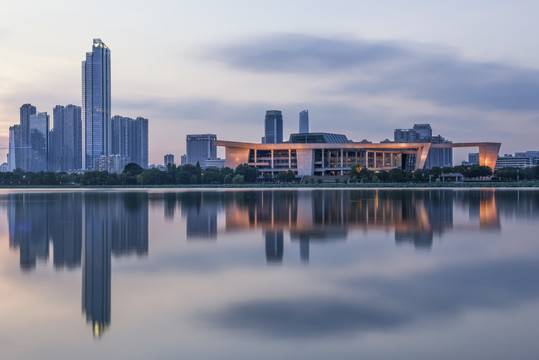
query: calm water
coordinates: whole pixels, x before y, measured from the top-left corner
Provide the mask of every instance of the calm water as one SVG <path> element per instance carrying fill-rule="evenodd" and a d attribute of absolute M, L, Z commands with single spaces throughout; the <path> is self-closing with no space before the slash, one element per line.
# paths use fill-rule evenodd
<path fill-rule="evenodd" d="M 0 359 L 348 359 L 537 359 L 539 348 L 536 329 L 539 319 L 539 190 L 397 190 L 173 191 L 63 191 L 54 193 L 35 191 L 0 191 Z"/>

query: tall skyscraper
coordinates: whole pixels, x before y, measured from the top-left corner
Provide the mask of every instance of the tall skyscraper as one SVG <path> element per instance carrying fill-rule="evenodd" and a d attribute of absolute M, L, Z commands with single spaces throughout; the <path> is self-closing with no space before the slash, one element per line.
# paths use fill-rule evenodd
<path fill-rule="evenodd" d="M 282 112 L 278 110 L 267 110 L 265 118 L 265 135 L 262 142 L 265 143 L 283 143 L 283 121 Z"/>
<path fill-rule="evenodd" d="M 50 148 L 50 170 L 57 171 L 65 171 L 70 172 L 82 169 L 82 130 L 81 107 L 70 104 L 66 106 L 56 106 L 53 111 L 53 118 L 54 126 L 51 132 Z"/>
<path fill-rule="evenodd" d="M 30 115 L 36 114 L 36 107 L 29 104 L 23 104 L 20 109 L 20 146 L 16 152 L 16 159 L 17 167 L 26 171 L 29 171 L 30 165 L 29 163 L 30 159 Z"/>
<path fill-rule="evenodd" d="M 197 161 L 201 167 L 206 167 L 206 160 L 211 159 L 216 159 L 217 155 L 217 151 L 213 141 L 217 139 L 216 135 L 212 134 L 198 134 L 194 135 L 186 135 L 186 164 L 196 165 Z"/>
<path fill-rule="evenodd" d="M 30 153 L 28 171 L 35 172 L 44 171 L 48 171 L 48 158 L 49 136 L 49 128 L 50 116 L 45 112 L 34 114 L 29 116 L 29 128 L 30 132 L 29 143 L 30 149 L 28 149 Z"/>
<path fill-rule="evenodd" d="M 12 171 L 16 169 L 16 168 L 21 166 L 17 162 L 18 159 L 20 162 L 20 145 L 21 141 L 20 136 L 20 125 L 14 125 L 9 128 L 9 139 L 8 162 L 8 171 Z"/>
<path fill-rule="evenodd" d="M 309 117 L 308 110 L 304 110 L 299 113 L 299 133 L 309 133 Z"/>
<path fill-rule="evenodd" d="M 92 170 L 93 166 L 93 159 L 100 156 L 106 156 L 111 154 L 111 118 L 110 120 L 111 98 L 110 49 L 99 39 L 94 39 L 93 42 L 92 52 L 86 52 L 86 60 L 82 61 L 82 130 L 83 148 L 84 156 L 82 157 L 83 169 Z"/>
<path fill-rule="evenodd" d="M 111 133 L 112 141 L 111 154 L 116 155 L 120 155 L 128 158 L 128 162 L 136 163 L 143 168 L 148 168 L 148 119 L 138 117 L 135 119 L 116 115 L 111 118 Z"/>

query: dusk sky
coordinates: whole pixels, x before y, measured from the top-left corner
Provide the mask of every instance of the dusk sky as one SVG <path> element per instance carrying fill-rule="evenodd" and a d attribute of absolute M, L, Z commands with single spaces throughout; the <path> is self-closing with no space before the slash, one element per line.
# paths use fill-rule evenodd
<path fill-rule="evenodd" d="M 283 110 L 285 139 L 298 129 L 298 112 L 309 109 L 310 130 L 343 133 L 355 141 L 393 139 L 394 128 L 411 128 L 414 123 L 430 123 L 434 132 L 454 141 L 502 141 L 501 153 L 539 149 L 539 42 L 538 1 L 524 0 L 411 1 L 307 0 L 268 1 L 242 0 L 169 1 L 20 1 L 2 0 L 0 5 L 0 146 L 7 147 L 8 126 L 19 123 L 19 107 L 28 102 L 51 115 L 54 105 L 81 104 L 81 62 L 92 46 L 92 38 L 100 38 L 111 48 L 112 115 L 149 118 L 149 163 L 161 164 L 165 153 L 175 154 L 177 164 L 185 150 L 185 135 L 193 133 L 215 133 L 219 139 L 258 142 L 262 136 L 265 111 L 269 109 Z M 5 161 L 6 149 L 2 149 L 0 163 Z"/>

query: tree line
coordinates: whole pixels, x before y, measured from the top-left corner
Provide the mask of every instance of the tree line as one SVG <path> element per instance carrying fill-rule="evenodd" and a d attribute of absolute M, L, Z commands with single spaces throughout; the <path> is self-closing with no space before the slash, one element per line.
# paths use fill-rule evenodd
<path fill-rule="evenodd" d="M 150 185 L 187 185 L 210 184 L 238 184 L 264 182 L 275 182 L 282 183 L 297 182 L 301 179 L 291 170 L 276 173 L 275 178 L 267 177 L 261 177 L 257 169 L 246 164 L 241 164 L 234 170 L 227 167 L 202 169 L 199 164 L 178 166 L 170 165 L 163 171 L 157 168 L 145 169 L 134 163 L 129 163 L 120 174 L 98 171 L 88 171 L 81 174 L 77 173 L 56 172 L 27 172 L 17 169 L 12 172 L 0 172 L 0 186 L 7 186 L 98 186 L 102 185 L 115 186 Z M 539 166 L 525 168 L 523 169 L 508 167 L 500 169 L 494 172 L 487 166 L 461 166 L 426 169 L 420 169 L 413 171 L 409 171 L 396 168 L 390 170 L 374 171 L 357 165 L 351 167 L 348 183 L 376 183 L 433 182 L 439 180 L 441 175 L 458 173 L 470 180 L 483 180 L 489 178 L 500 181 L 539 180 Z"/>

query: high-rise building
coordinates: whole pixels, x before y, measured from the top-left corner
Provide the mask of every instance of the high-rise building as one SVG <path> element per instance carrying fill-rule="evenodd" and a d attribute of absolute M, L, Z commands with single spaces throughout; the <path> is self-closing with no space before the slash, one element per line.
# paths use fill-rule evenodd
<path fill-rule="evenodd" d="M 211 159 L 216 159 L 217 155 L 216 147 L 213 142 L 217 139 L 216 135 L 212 134 L 195 134 L 191 135 L 186 135 L 186 164 L 196 165 L 197 161 L 202 168 L 206 167 L 206 160 Z"/>
<path fill-rule="evenodd" d="M 20 141 L 18 150 L 16 152 L 16 159 L 17 167 L 26 171 L 30 170 L 29 169 L 30 153 L 29 145 L 30 147 L 30 115 L 36 114 L 36 107 L 29 104 L 23 104 L 20 109 Z"/>
<path fill-rule="evenodd" d="M 164 164 L 165 166 L 170 165 L 174 165 L 174 155 L 170 154 L 166 154 L 165 156 L 164 154 Z"/>
<path fill-rule="evenodd" d="M 48 170 L 48 158 L 49 136 L 49 115 L 45 112 L 34 114 L 29 116 L 29 128 L 30 132 L 29 143 L 30 149 L 28 149 L 30 156 L 28 160 L 29 165 L 27 171 L 36 172 Z"/>
<path fill-rule="evenodd" d="M 283 121 L 282 112 L 278 110 L 267 110 L 265 118 L 265 135 L 261 142 L 266 143 L 283 143 Z"/>
<path fill-rule="evenodd" d="M 128 158 L 128 161 L 132 163 L 136 163 L 143 168 L 148 168 L 148 119 L 138 117 L 134 119 L 117 115 L 111 118 L 111 128 L 112 144 L 111 153 L 115 155 L 120 155 Z"/>
<path fill-rule="evenodd" d="M 309 133 L 309 117 L 308 110 L 304 110 L 299 113 L 299 133 Z"/>
<path fill-rule="evenodd" d="M 82 163 L 83 169 L 92 170 L 93 162 L 94 158 L 111 154 L 111 120 L 110 122 L 111 96 L 110 49 L 99 39 L 94 39 L 93 42 L 92 52 L 86 52 L 86 60 L 82 61 L 82 128 L 83 152 Z"/>
<path fill-rule="evenodd" d="M 433 136 L 430 124 L 414 124 L 413 129 L 394 129 L 394 141 L 397 143 L 430 143 L 434 144 L 449 143 L 451 142 L 440 136 Z M 427 157 L 424 168 L 429 169 L 436 167 L 443 167 L 452 166 L 452 148 L 431 148 Z"/>
<path fill-rule="evenodd" d="M 82 169 L 82 130 L 81 107 L 70 104 L 64 107 L 59 105 L 54 108 L 53 113 L 53 129 L 51 132 L 49 151 L 49 158 L 50 170 L 71 172 Z"/>
<path fill-rule="evenodd" d="M 9 139 L 8 162 L 8 171 L 12 171 L 16 169 L 16 168 L 21 166 L 17 162 L 18 159 L 20 162 L 20 145 L 21 141 L 20 136 L 20 125 L 14 125 L 9 128 Z"/>

